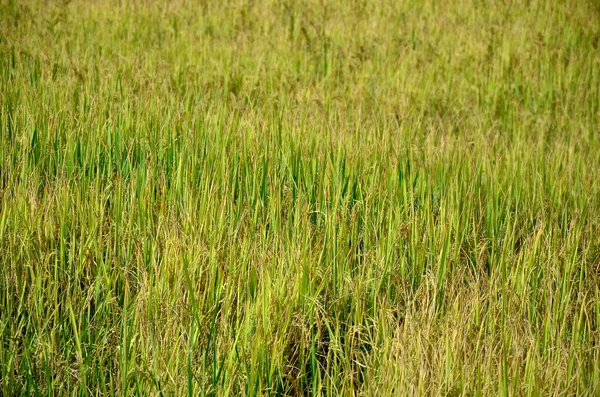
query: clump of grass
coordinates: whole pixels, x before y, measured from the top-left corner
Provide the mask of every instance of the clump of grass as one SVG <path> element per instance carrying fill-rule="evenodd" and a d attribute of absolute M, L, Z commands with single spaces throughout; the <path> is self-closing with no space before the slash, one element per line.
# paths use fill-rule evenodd
<path fill-rule="evenodd" d="M 600 140 L 600 70 L 598 12 L 591 3 L 538 2 L 353 2 L 344 0 L 284 2 L 204 1 L 201 6 L 180 0 L 171 3 L 103 0 L 91 5 L 77 0 L 48 6 L 33 1 L 1 3 L 0 14 L 0 395 L 544 395 L 548 394 L 597 395 L 600 390 L 600 216 Z"/>

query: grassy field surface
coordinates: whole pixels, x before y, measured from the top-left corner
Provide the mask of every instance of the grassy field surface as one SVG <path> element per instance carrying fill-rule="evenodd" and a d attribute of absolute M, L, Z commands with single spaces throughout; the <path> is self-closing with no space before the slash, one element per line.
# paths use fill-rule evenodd
<path fill-rule="evenodd" d="M 0 395 L 56 396 L 171 395 L 473 396 L 600 395 L 600 5 L 597 1 L 329 0 L 71 1 L 0 0 Z"/>

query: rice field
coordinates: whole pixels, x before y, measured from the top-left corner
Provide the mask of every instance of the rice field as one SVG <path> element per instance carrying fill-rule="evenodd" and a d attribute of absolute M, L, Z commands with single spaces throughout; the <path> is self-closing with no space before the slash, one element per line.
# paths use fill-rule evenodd
<path fill-rule="evenodd" d="M 253 0 L 122 0 L 74 1 L 0 0 L 0 395 L 63 396 L 547 396 L 599 396 L 600 387 L 600 3 L 596 0 L 443 0 Z"/>

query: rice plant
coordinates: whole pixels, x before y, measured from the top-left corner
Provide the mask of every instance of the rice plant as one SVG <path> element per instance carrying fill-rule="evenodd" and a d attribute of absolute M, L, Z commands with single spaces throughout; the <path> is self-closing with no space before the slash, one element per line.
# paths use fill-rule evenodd
<path fill-rule="evenodd" d="M 196 1 L 113 0 L 52 2 L 3 0 L 0 8 L 0 395 L 314 396 L 491 395 L 596 395 L 600 394 L 600 9 L 596 1 L 506 1 L 208 0 Z"/>

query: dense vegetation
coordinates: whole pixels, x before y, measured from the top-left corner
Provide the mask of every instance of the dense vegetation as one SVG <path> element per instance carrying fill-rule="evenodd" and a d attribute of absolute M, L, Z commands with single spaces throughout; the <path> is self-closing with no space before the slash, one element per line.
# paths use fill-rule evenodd
<path fill-rule="evenodd" d="M 506 395 L 599 395 L 600 381 L 600 4 L 596 1 L 387 1 L 333 0 L 75 1 L 71 2 L 0 1 L 0 395 Z"/>

